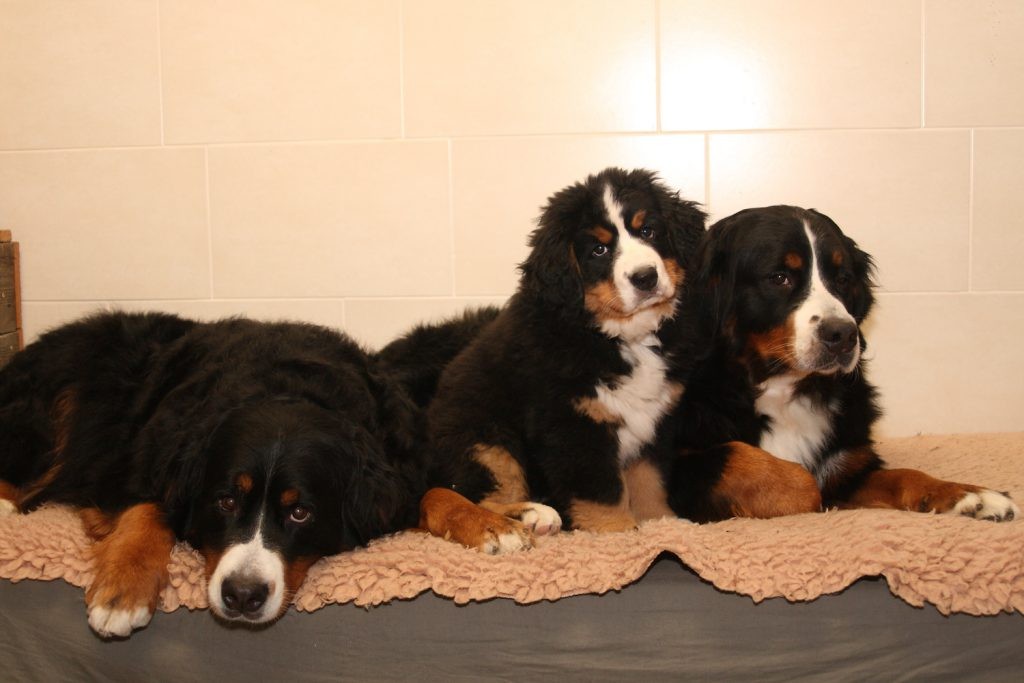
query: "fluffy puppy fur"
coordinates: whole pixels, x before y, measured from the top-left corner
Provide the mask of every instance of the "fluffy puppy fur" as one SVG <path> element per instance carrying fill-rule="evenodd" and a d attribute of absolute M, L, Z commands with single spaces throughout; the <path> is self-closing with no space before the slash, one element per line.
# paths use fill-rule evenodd
<path fill-rule="evenodd" d="M 938 480 L 915 470 L 887 469 L 873 447 L 870 429 L 880 415 L 875 388 L 867 381 L 863 356 L 866 343 L 859 327 L 873 306 L 872 260 L 828 217 L 816 211 L 787 206 L 744 210 L 711 226 L 700 246 L 689 308 L 710 345 L 687 382 L 687 391 L 671 420 L 680 454 L 671 473 L 671 505 L 679 515 L 703 522 L 737 516 L 771 516 L 826 507 L 879 507 L 957 514 L 995 520 L 1012 519 L 1020 511 L 1006 495 L 978 486 Z"/>
<path fill-rule="evenodd" d="M 94 542 L 95 578 L 86 595 L 90 626 L 103 637 L 126 636 L 149 622 L 167 577 L 168 557 L 175 539 L 187 540 L 205 556 L 211 610 L 223 620 L 256 625 L 273 621 L 286 610 L 308 567 L 318 558 L 363 544 L 376 536 L 414 525 L 425 467 L 417 448 L 420 438 L 417 410 L 402 386 L 351 340 L 331 330 L 310 325 L 260 323 L 241 319 L 202 324 L 166 314 L 100 314 L 53 330 L 18 354 L 0 374 L 0 504 L 7 512 L 28 511 L 48 501 L 78 506 Z"/>
<path fill-rule="evenodd" d="M 684 201 L 647 171 L 610 168 L 557 192 L 549 200 L 530 239 L 531 252 L 522 266 L 519 288 L 494 321 L 443 371 L 435 400 L 428 407 L 428 427 L 435 468 L 431 480 L 447 491 L 433 491 L 425 500 L 421 518 L 423 526 L 472 546 L 499 552 L 530 544 L 519 527 L 492 516 L 482 523 L 473 513 L 474 531 L 467 533 L 449 522 L 458 505 L 452 491 L 492 511 L 519 519 L 539 534 L 559 528 L 564 523 L 574 528 L 602 531 L 629 529 L 641 518 L 666 512 L 664 490 L 650 463 L 660 422 L 672 409 L 682 390 L 687 330 L 675 317 L 684 287 L 686 262 L 702 234 L 704 215 L 692 202 Z M 631 497 L 625 479 L 636 475 L 643 489 Z"/>

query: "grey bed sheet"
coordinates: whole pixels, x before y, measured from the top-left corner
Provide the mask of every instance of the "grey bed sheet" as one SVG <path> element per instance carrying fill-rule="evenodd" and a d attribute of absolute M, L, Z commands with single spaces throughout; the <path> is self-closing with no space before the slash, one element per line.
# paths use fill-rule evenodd
<path fill-rule="evenodd" d="M 656 681 L 660 680 L 765 681 L 819 680 L 836 681 L 885 680 L 1018 681 L 1024 668 L 1024 616 L 1006 613 L 993 617 L 943 616 L 931 607 L 914 608 L 893 597 L 882 580 L 862 580 L 841 594 L 801 605 L 773 599 L 756 605 L 747 597 L 718 592 L 670 556 L 664 556 L 636 583 L 614 594 L 580 596 L 526 606 L 504 599 L 462 606 L 431 594 L 370 609 L 335 605 L 307 615 L 290 611 L 274 626 L 258 631 L 222 627 L 206 612 L 157 613 L 149 627 L 123 642 L 102 642 L 87 629 L 82 591 L 61 582 L 0 582 L 0 677 L 5 681 L 268 681 L 272 680 L 439 681 Z"/>

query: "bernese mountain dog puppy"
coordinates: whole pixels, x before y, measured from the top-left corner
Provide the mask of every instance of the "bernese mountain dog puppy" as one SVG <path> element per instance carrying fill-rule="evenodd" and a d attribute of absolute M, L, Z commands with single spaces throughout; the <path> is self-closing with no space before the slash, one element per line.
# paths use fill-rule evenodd
<path fill-rule="evenodd" d="M 494 320 L 444 369 L 435 398 L 428 406 L 428 430 L 435 469 L 430 480 L 440 486 L 424 496 L 420 525 L 436 534 L 491 552 L 512 551 L 531 544 L 529 531 L 547 534 L 565 525 L 583 530 L 612 531 L 634 528 L 639 519 L 666 514 L 665 492 L 652 462 L 659 425 L 680 398 L 685 367 L 685 327 L 675 321 L 684 286 L 686 264 L 704 230 L 704 212 L 662 184 L 650 171 L 609 168 L 551 196 L 530 239 L 531 251 L 522 266 L 518 289 Z M 627 478 L 643 482 L 635 495 L 627 484 Z M 465 499 L 482 506 L 465 506 Z"/>
<path fill-rule="evenodd" d="M 824 507 L 871 507 L 958 514 L 999 521 L 1013 519 L 1020 510 L 1006 495 L 979 486 L 938 480 L 914 469 L 887 469 L 872 445 L 871 427 L 880 415 L 875 388 L 867 381 L 863 356 L 866 343 L 860 327 L 873 305 L 873 262 L 827 215 L 787 205 L 743 210 L 714 224 L 705 236 L 693 268 L 690 306 L 701 336 L 709 342 L 707 351 L 696 365 L 672 419 L 679 456 L 670 472 L 670 504 L 678 515 L 702 522 L 738 516 L 768 517 Z"/>
<path fill-rule="evenodd" d="M 275 621 L 286 609 L 309 568 L 320 557 L 357 546 L 383 534 L 415 525 L 425 468 L 418 446 L 422 418 L 402 385 L 352 340 L 326 328 L 296 323 L 262 323 L 241 319 L 200 323 L 165 314 L 103 313 L 57 328 L 17 354 L 0 375 L 0 512 L 29 511 L 49 501 L 77 506 L 93 542 L 95 577 L 86 594 L 89 624 L 102 637 L 124 637 L 149 622 L 168 577 L 169 554 L 176 539 L 188 540 L 205 558 L 210 609 L 224 621 L 256 625 Z"/>

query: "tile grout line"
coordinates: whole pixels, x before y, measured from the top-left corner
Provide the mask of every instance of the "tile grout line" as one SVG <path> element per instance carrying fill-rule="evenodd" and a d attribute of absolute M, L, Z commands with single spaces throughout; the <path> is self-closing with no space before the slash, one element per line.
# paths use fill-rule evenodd
<path fill-rule="evenodd" d="M 158 96 L 159 112 L 160 134 L 160 146 L 165 146 L 165 129 L 164 96 L 163 57 L 162 44 L 162 2 L 157 2 L 157 46 L 158 68 Z"/>
<path fill-rule="evenodd" d="M 208 263 L 208 300 L 215 300 L 214 283 L 214 266 L 212 236 L 212 214 L 211 189 L 209 165 L 209 149 L 204 146 L 204 178 L 205 182 L 206 218 Z"/>

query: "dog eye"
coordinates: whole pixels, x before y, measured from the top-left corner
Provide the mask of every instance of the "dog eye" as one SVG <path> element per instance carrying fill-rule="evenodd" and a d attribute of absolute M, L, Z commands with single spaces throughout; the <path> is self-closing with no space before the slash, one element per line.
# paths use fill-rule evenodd
<path fill-rule="evenodd" d="M 237 508 L 237 500 L 232 496 L 222 496 L 217 501 L 218 508 L 225 513 L 233 513 Z"/>
<path fill-rule="evenodd" d="M 591 254 L 596 257 L 602 257 L 606 255 L 609 251 L 607 245 L 599 244 L 593 248 Z"/>
<path fill-rule="evenodd" d="M 769 274 L 768 278 L 769 282 L 774 285 L 782 287 L 792 287 L 792 280 L 789 274 L 782 271 Z"/>
<path fill-rule="evenodd" d="M 848 272 L 842 271 L 836 275 L 834 280 L 836 285 L 840 288 L 844 288 L 848 286 L 853 278 Z"/>
<path fill-rule="evenodd" d="M 644 225 L 640 230 L 640 236 L 645 239 L 652 239 L 655 234 L 655 230 L 652 226 L 648 225 Z"/>
<path fill-rule="evenodd" d="M 289 521 L 300 525 L 308 523 L 312 516 L 311 510 L 301 505 L 296 505 L 291 510 L 289 516 Z"/>

